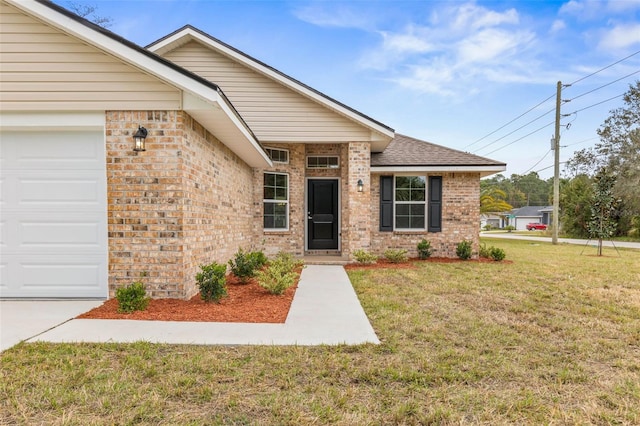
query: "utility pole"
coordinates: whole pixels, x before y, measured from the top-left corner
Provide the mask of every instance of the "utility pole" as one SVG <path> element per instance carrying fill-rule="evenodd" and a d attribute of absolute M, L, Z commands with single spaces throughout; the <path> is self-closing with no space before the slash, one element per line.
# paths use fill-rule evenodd
<path fill-rule="evenodd" d="M 555 128 L 554 145 L 553 143 L 554 153 L 554 169 L 553 192 L 553 202 L 552 225 L 552 244 L 557 245 L 558 241 L 559 215 L 559 189 L 560 157 L 560 138 L 561 98 L 562 84 L 560 80 L 557 83 L 556 107 Z"/>

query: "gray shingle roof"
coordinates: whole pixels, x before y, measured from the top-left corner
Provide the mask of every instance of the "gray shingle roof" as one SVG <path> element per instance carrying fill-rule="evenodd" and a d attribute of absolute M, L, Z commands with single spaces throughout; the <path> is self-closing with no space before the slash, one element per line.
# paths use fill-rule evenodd
<path fill-rule="evenodd" d="M 446 147 L 396 133 L 395 137 L 384 151 L 380 153 L 372 153 L 371 158 L 371 166 L 377 166 L 381 167 L 388 166 L 506 166 L 506 164 L 501 162 Z"/>

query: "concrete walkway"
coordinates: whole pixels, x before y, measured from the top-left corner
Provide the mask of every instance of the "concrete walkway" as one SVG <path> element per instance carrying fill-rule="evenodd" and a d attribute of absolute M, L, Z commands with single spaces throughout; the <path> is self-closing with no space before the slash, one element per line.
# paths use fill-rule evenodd
<path fill-rule="evenodd" d="M 481 233 L 481 237 L 489 238 L 512 239 L 545 242 L 551 243 L 553 238 L 549 237 L 531 236 L 509 233 L 493 233 L 489 232 L 487 233 Z M 606 239 L 603 243 L 603 247 L 614 247 L 621 248 L 640 249 L 640 243 L 636 242 L 628 242 L 618 241 L 612 242 Z M 593 240 L 562 238 L 558 238 L 558 242 L 561 243 L 572 244 L 586 246 L 587 244 L 591 246 L 597 246 L 597 240 Z"/>
<path fill-rule="evenodd" d="M 5 309 L 9 311 L 23 310 L 31 304 L 63 304 L 83 302 L 55 302 L 1 301 L 2 320 L 0 339 L 3 350 L 18 342 L 10 334 L 13 327 L 26 328 L 25 334 L 18 340 L 56 342 L 129 342 L 144 341 L 156 343 L 218 345 L 323 345 L 380 343 L 363 310 L 343 267 L 336 265 L 308 265 L 303 271 L 289 314 L 284 324 L 221 323 L 78 319 L 67 320 L 91 308 L 71 312 L 54 326 L 43 323 L 39 330 L 15 323 L 16 319 L 5 322 Z M 32 311 L 52 309 L 40 305 Z M 93 302 L 94 307 L 102 302 Z M 5 345 L 5 330 L 8 334 Z"/>

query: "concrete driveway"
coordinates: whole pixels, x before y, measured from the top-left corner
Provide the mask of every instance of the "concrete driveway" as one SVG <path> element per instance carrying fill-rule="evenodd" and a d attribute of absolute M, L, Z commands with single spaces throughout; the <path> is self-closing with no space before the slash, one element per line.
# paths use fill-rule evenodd
<path fill-rule="evenodd" d="M 24 340 L 29 339 L 68 321 L 76 316 L 102 304 L 103 300 L 59 300 L 48 301 L 28 300 L 1 300 L 0 305 L 0 352 L 5 350 Z"/>

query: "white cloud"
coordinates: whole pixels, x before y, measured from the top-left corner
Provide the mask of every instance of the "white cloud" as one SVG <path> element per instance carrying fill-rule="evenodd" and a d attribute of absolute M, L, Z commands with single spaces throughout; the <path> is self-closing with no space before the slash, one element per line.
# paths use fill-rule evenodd
<path fill-rule="evenodd" d="M 613 12 L 625 12 L 637 9 L 640 10 L 640 0 L 609 0 L 607 4 L 607 9 Z"/>
<path fill-rule="evenodd" d="M 640 44 L 640 23 L 634 23 L 632 24 L 624 24 L 618 25 L 607 31 L 603 36 L 598 46 L 599 49 L 604 50 L 616 50 L 623 49 L 636 44 Z"/>
<path fill-rule="evenodd" d="M 326 8 L 323 3 L 311 3 L 304 6 L 299 7 L 293 12 L 296 17 L 301 20 L 317 26 L 326 27 L 351 28 L 356 28 L 366 30 L 372 30 L 375 23 L 375 17 L 368 15 L 364 10 L 351 7 L 348 5 L 335 4 L 330 8 Z"/>
<path fill-rule="evenodd" d="M 554 21 L 550 30 L 551 33 L 554 34 L 559 32 L 565 29 L 566 27 L 566 23 L 562 20 L 558 19 Z"/>
<path fill-rule="evenodd" d="M 514 32 L 498 29 L 487 29 L 473 34 L 459 42 L 457 47 L 458 53 L 458 58 L 461 63 L 476 62 L 492 62 L 497 59 L 499 60 L 512 53 L 519 48 L 526 46 L 534 37 L 533 33 L 523 32 Z"/>
<path fill-rule="evenodd" d="M 475 30 L 483 28 L 492 27 L 504 24 L 517 24 L 519 20 L 518 12 L 514 9 L 510 9 L 503 13 L 495 12 L 479 6 L 473 3 L 461 5 L 456 12 L 456 17 L 452 24 L 452 28 L 458 30 Z"/>

